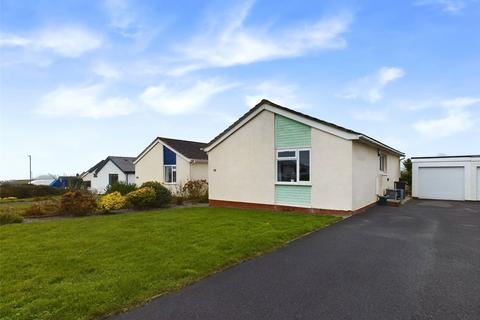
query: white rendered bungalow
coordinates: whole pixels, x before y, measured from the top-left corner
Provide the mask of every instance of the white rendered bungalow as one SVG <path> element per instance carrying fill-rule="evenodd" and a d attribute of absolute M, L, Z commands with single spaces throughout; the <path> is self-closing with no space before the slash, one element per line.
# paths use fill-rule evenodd
<path fill-rule="evenodd" d="M 130 157 L 108 156 L 106 159 L 102 160 L 85 172 L 80 175 L 84 182 L 90 190 L 100 193 L 104 193 L 107 186 L 117 182 L 123 182 L 131 184 L 135 184 L 135 169 L 133 163 L 136 157 Z"/>
<path fill-rule="evenodd" d="M 208 153 L 209 163 L 209 201 L 211 206 L 230 206 L 303 211 L 317 213 L 351 214 L 363 210 L 376 203 L 378 195 L 383 195 L 386 188 L 393 188 L 400 175 L 400 159 L 405 154 L 365 135 L 309 116 L 273 103 L 267 100 L 263 100 L 210 142 L 204 149 Z"/>
<path fill-rule="evenodd" d="M 136 181 L 138 185 L 148 181 L 157 181 L 163 183 L 173 192 L 174 192 L 185 183 L 190 180 L 208 180 L 208 161 L 207 154 L 201 149 L 207 145 L 205 143 L 167 138 L 162 137 L 158 137 L 146 148 L 141 152 L 134 162 L 136 175 Z"/>

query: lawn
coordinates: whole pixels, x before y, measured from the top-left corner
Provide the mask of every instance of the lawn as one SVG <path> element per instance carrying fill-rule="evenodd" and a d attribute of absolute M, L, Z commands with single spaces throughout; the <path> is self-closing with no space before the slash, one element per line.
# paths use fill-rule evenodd
<path fill-rule="evenodd" d="M 125 309 L 130 306 L 144 302 L 150 297 L 180 288 L 212 273 L 250 257 L 266 252 L 310 231 L 321 228 L 340 219 L 336 217 L 237 209 L 211 208 L 206 207 L 175 209 L 116 215 L 88 217 L 57 221 L 0 226 L 0 319 L 89 319 Z"/>

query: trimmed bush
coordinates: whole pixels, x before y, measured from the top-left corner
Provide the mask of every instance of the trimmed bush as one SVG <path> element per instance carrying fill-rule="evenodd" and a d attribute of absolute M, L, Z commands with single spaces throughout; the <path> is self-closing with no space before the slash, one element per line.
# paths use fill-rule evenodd
<path fill-rule="evenodd" d="M 4 198 L 0 198 L 1 201 L 8 202 L 12 202 L 16 200 L 18 200 L 18 198 L 16 197 L 6 197 Z"/>
<path fill-rule="evenodd" d="M 26 198 L 36 197 L 40 196 L 59 195 L 64 193 L 64 190 L 54 188 L 50 186 L 41 185 L 23 184 L 2 183 L 0 186 L 0 197 L 3 198 L 7 197 Z"/>
<path fill-rule="evenodd" d="M 46 200 L 48 201 L 43 201 L 32 204 L 30 208 L 26 209 L 25 213 L 23 214 L 26 216 L 34 216 L 38 217 L 47 216 L 51 216 L 60 215 L 62 212 L 61 205 L 60 201 L 56 200 Z"/>
<path fill-rule="evenodd" d="M 125 208 L 127 204 L 127 200 L 125 196 L 123 196 L 120 192 L 116 191 L 111 193 L 110 193 L 101 197 L 98 205 L 99 209 L 104 212 L 108 212 L 112 210 L 117 210 Z"/>
<path fill-rule="evenodd" d="M 156 201 L 156 197 L 155 190 L 150 187 L 143 187 L 127 194 L 126 198 L 128 202 L 133 208 L 138 209 L 142 209 L 155 206 Z"/>
<path fill-rule="evenodd" d="M 172 192 L 160 183 L 155 181 L 150 181 L 148 182 L 143 183 L 141 187 L 148 187 L 154 189 L 155 193 L 155 201 L 154 206 L 157 207 L 163 207 L 167 206 L 171 203 L 172 199 Z"/>
<path fill-rule="evenodd" d="M 182 188 L 182 191 L 186 198 L 190 200 L 203 202 L 206 200 L 208 203 L 208 182 L 205 180 L 191 180 L 184 184 Z"/>
<path fill-rule="evenodd" d="M 104 193 L 109 194 L 114 192 L 118 192 L 122 195 L 125 195 L 137 189 L 135 184 L 131 184 L 124 182 L 117 182 L 107 186 L 108 187 L 104 190 L 107 191 Z"/>
<path fill-rule="evenodd" d="M 77 216 L 81 216 L 89 214 L 94 212 L 97 206 L 96 199 L 94 195 L 88 192 L 82 191 L 74 191 L 65 193 L 61 200 L 61 209 L 63 213 L 70 214 Z"/>
<path fill-rule="evenodd" d="M 11 208 L 2 208 L 2 209 L 0 212 L 0 225 L 10 224 L 15 223 L 20 223 L 23 221 L 23 217 L 13 212 L 9 212 Z"/>

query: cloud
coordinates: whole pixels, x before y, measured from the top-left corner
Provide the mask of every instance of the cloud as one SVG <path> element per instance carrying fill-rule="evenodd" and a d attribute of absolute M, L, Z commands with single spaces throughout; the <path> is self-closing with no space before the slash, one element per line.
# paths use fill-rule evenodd
<path fill-rule="evenodd" d="M 348 99 L 361 99 L 373 103 L 380 101 L 383 97 L 383 90 L 388 84 L 404 76 L 405 72 L 401 68 L 393 67 L 382 67 L 374 74 L 363 77 L 351 83 L 348 87 L 340 96 L 340 97 Z"/>
<path fill-rule="evenodd" d="M 177 64 L 170 73 L 174 75 L 181 75 L 195 70 L 216 67 L 226 67 L 282 58 L 301 56 L 316 50 L 345 48 L 347 42 L 341 37 L 347 30 L 351 20 L 350 15 L 338 16 L 299 26 L 287 26 L 282 30 L 273 30 L 269 27 L 253 26 L 245 26 L 245 20 L 249 13 L 253 3 L 249 1 L 223 17 L 216 16 L 214 21 L 220 21 L 211 24 L 204 30 L 186 42 L 175 47 L 175 55 Z"/>
<path fill-rule="evenodd" d="M 43 114 L 56 117 L 67 116 L 76 116 L 96 119 L 128 115 L 134 112 L 135 109 L 130 99 L 123 97 L 112 97 L 104 98 L 102 97 L 106 89 L 104 85 L 99 84 L 76 87 L 66 87 L 62 86 L 48 93 L 42 98 L 40 107 L 38 111 Z"/>
<path fill-rule="evenodd" d="M 195 112 L 202 108 L 212 97 L 233 87 L 236 84 L 225 84 L 213 79 L 197 81 L 193 86 L 185 88 L 186 87 L 168 86 L 163 84 L 147 87 L 141 95 L 139 99 L 156 111 L 163 114 L 172 115 L 185 114 Z"/>
<path fill-rule="evenodd" d="M 475 122 L 472 118 L 472 115 L 468 112 L 455 110 L 451 110 L 445 117 L 435 119 L 418 121 L 413 125 L 416 130 L 425 137 L 429 139 L 440 138 L 447 137 L 468 130 L 474 126 Z"/>
<path fill-rule="evenodd" d="M 93 67 L 93 72 L 98 75 L 104 78 L 108 79 L 115 80 L 119 79 L 121 75 L 120 71 L 109 64 L 105 62 L 97 62 Z"/>
<path fill-rule="evenodd" d="M 388 119 L 387 115 L 384 111 L 364 109 L 365 110 L 358 110 L 352 111 L 352 117 L 355 119 L 365 121 L 379 122 L 383 122 L 387 120 Z"/>
<path fill-rule="evenodd" d="M 397 107 L 406 110 L 413 111 L 424 110 L 434 108 L 441 108 L 446 110 L 458 108 L 464 108 L 469 107 L 475 105 L 480 105 L 480 98 L 476 97 L 468 96 L 459 96 L 459 97 L 439 99 L 432 98 L 428 99 L 420 100 L 408 100 L 400 101 L 396 103 Z"/>
<path fill-rule="evenodd" d="M 245 103 L 250 109 L 263 99 L 267 99 L 272 101 L 281 105 L 288 106 L 292 108 L 301 108 L 305 106 L 298 94 L 299 89 L 296 85 L 288 83 L 281 83 L 277 81 L 265 81 L 252 86 L 246 89 L 250 92 L 245 97 Z"/>
<path fill-rule="evenodd" d="M 19 36 L 8 34 L 2 34 L 4 33 L 0 34 L 0 47 L 7 47 L 24 46 L 28 45 L 29 41 L 28 39 Z"/>
<path fill-rule="evenodd" d="M 122 35 L 129 38 L 134 38 L 138 37 L 141 33 L 143 28 L 138 22 L 137 16 L 127 0 L 106 0 L 104 3 L 108 13 L 110 20 L 110 25 L 118 32 Z"/>
<path fill-rule="evenodd" d="M 441 105 L 448 108 L 461 108 L 466 107 L 477 104 L 480 104 L 480 98 L 471 97 L 467 97 L 466 96 L 462 97 L 457 97 L 453 99 L 445 100 L 441 101 Z"/>
<path fill-rule="evenodd" d="M 0 47 L 21 47 L 33 51 L 49 51 L 62 56 L 74 58 L 80 56 L 85 53 L 97 49 L 102 45 L 102 41 L 101 37 L 86 29 L 79 27 L 68 27 L 58 27 L 47 29 L 45 29 L 27 36 L 22 36 L 4 33 L 0 34 Z"/>
<path fill-rule="evenodd" d="M 434 6 L 439 7 L 445 12 L 452 14 L 457 14 L 461 12 L 467 5 L 469 3 L 473 1 L 465 0 L 418 0 L 414 2 L 414 5 L 419 6 Z"/>

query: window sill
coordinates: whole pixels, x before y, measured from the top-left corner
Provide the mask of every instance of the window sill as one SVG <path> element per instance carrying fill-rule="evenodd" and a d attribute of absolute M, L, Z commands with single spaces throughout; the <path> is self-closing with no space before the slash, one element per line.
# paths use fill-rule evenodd
<path fill-rule="evenodd" d="M 164 182 L 165 185 L 175 185 L 178 183 L 174 182 Z"/>
<path fill-rule="evenodd" d="M 276 182 L 275 185 L 288 185 L 305 186 L 312 186 L 311 182 Z"/>

